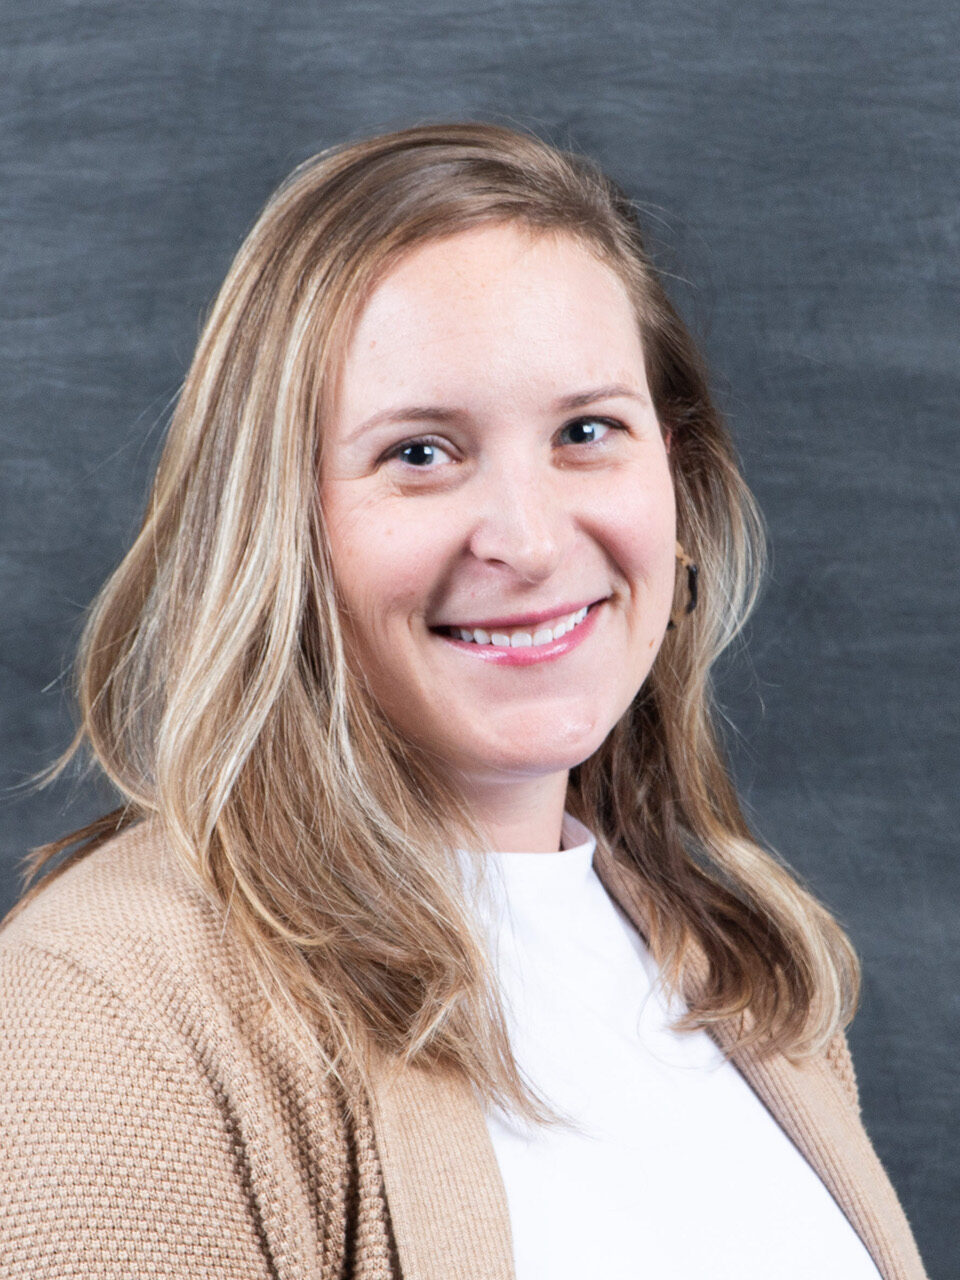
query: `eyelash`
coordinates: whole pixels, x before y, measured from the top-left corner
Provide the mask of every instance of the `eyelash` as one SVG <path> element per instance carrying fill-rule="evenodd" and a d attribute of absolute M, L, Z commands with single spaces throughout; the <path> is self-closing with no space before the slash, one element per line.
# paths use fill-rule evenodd
<path fill-rule="evenodd" d="M 385 454 L 382 461 L 387 461 L 397 457 L 406 450 L 421 445 L 435 445 L 445 449 L 445 442 L 436 436 L 428 435 L 404 441 L 396 445 Z M 586 423 L 594 423 L 598 422 L 615 430 L 625 431 L 629 429 L 624 423 L 616 419 L 592 415 L 579 417 L 564 424 L 561 431 Z M 410 470 L 426 471 L 437 468 L 419 466 L 415 467 L 411 465 Z M 594 442 L 579 442 L 578 447 L 592 447 Z M 600 442 L 606 439 L 605 435 Z"/>

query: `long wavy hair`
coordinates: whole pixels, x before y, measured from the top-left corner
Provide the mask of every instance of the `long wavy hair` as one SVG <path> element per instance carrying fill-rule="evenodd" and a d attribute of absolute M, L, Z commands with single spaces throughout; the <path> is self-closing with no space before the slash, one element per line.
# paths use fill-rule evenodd
<path fill-rule="evenodd" d="M 119 809 L 27 855 L 23 887 L 48 867 L 7 916 L 8 922 L 46 883 L 125 826 L 151 819 L 239 942 L 273 1011 L 332 1074 L 354 1065 L 366 1083 L 373 1045 L 408 1062 L 453 1064 L 469 1073 L 484 1099 L 548 1125 L 557 1117 L 523 1079 L 513 1058 L 496 977 L 467 905 L 458 847 L 483 867 L 483 838 L 463 798 L 439 779 L 428 755 L 399 736 L 345 658 L 339 597 L 318 498 L 318 474 L 329 388 L 366 296 L 400 256 L 419 244 L 485 223 L 511 222 L 533 233 L 572 235 L 619 275 L 633 302 L 657 419 L 672 435 L 669 459 L 677 503 L 677 537 L 700 568 L 699 607 L 666 633 L 647 680 L 600 748 L 570 772 L 566 805 L 629 870 L 649 917 L 649 944 L 668 988 L 683 994 L 694 950 L 707 956 L 709 979 L 675 1027 L 688 1030 L 739 1017 L 738 1043 L 800 1059 L 823 1050 L 856 1011 L 860 980 L 857 957 L 841 926 L 772 849 L 761 847 L 744 818 L 717 733 L 711 666 L 742 628 L 758 597 L 766 558 L 764 525 L 711 394 L 704 362 L 657 274 L 632 200 L 590 160 L 521 130 L 472 122 L 427 124 L 329 148 L 298 166 L 272 196 L 236 255 L 207 319 L 173 413 L 138 537 L 89 609 L 74 667 L 79 726 L 70 747 L 33 780 L 46 787 L 82 747 L 124 798 Z"/>

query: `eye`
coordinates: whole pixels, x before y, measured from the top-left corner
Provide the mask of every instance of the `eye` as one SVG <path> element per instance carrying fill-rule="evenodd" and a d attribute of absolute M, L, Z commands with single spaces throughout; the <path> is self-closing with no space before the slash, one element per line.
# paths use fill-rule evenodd
<path fill-rule="evenodd" d="M 418 470 L 439 469 L 428 464 L 441 452 L 448 452 L 446 445 L 439 438 L 427 436 L 404 442 L 394 447 L 384 455 L 383 462 L 389 461 L 394 458 L 400 458 L 410 466 Z M 421 465 L 425 457 L 427 465 Z M 408 454 L 413 456 L 403 457 Z"/>
<path fill-rule="evenodd" d="M 617 420 L 590 416 L 584 416 L 566 424 L 560 431 L 568 431 L 572 430 L 581 431 L 585 429 L 593 430 L 598 426 L 603 427 L 604 431 L 599 437 L 595 435 L 590 438 L 571 441 L 575 445 L 591 444 L 606 438 L 607 430 L 627 430 L 626 426 Z"/>

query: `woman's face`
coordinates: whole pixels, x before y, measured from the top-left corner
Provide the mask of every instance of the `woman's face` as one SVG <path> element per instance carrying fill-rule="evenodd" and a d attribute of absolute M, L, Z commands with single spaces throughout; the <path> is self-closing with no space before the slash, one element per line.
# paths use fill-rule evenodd
<path fill-rule="evenodd" d="M 401 259 L 373 291 L 351 337 L 324 432 L 320 491 L 334 569 L 347 608 L 344 627 L 348 650 L 389 718 L 403 734 L 435 752 L 439 766 L 478 786 L 564 772 L 593 754 L 628 707 L 650 671 L 667 626 L 675 578 L 676 513 L 667 449 L 650 400 L 634 313 L 619 278 L 569 236 L 531 236 L 513 225 L 487 225 L 420 246 Z"/>

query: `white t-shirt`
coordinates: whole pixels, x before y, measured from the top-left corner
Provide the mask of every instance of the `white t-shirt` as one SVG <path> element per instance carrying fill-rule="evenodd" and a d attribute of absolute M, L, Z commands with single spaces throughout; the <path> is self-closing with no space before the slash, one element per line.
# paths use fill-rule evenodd
<path fill-rule="evenodd" d="M 494 907 L 479 907 L 503 988 L 515 1056 L 529 1082 L 584 1130 L 538 1130 L 515 1122 L 497 1109 L 487 1110 L 488 1127 L 504 1182 L 511 1218 L 517 1280 L 639 1280 L 879 1280 L 879 1273 L 861 1241 L 818 1176 L 706 1032 L 672 1033 L 666 1026 L 684 1007 L 666 1004 L 656 986 L 657 969 L 638 931 L 605 890 L 592 865 L 596 841 L 586 827 L 565 813 L 560 852 L 494 853 Z"/>

